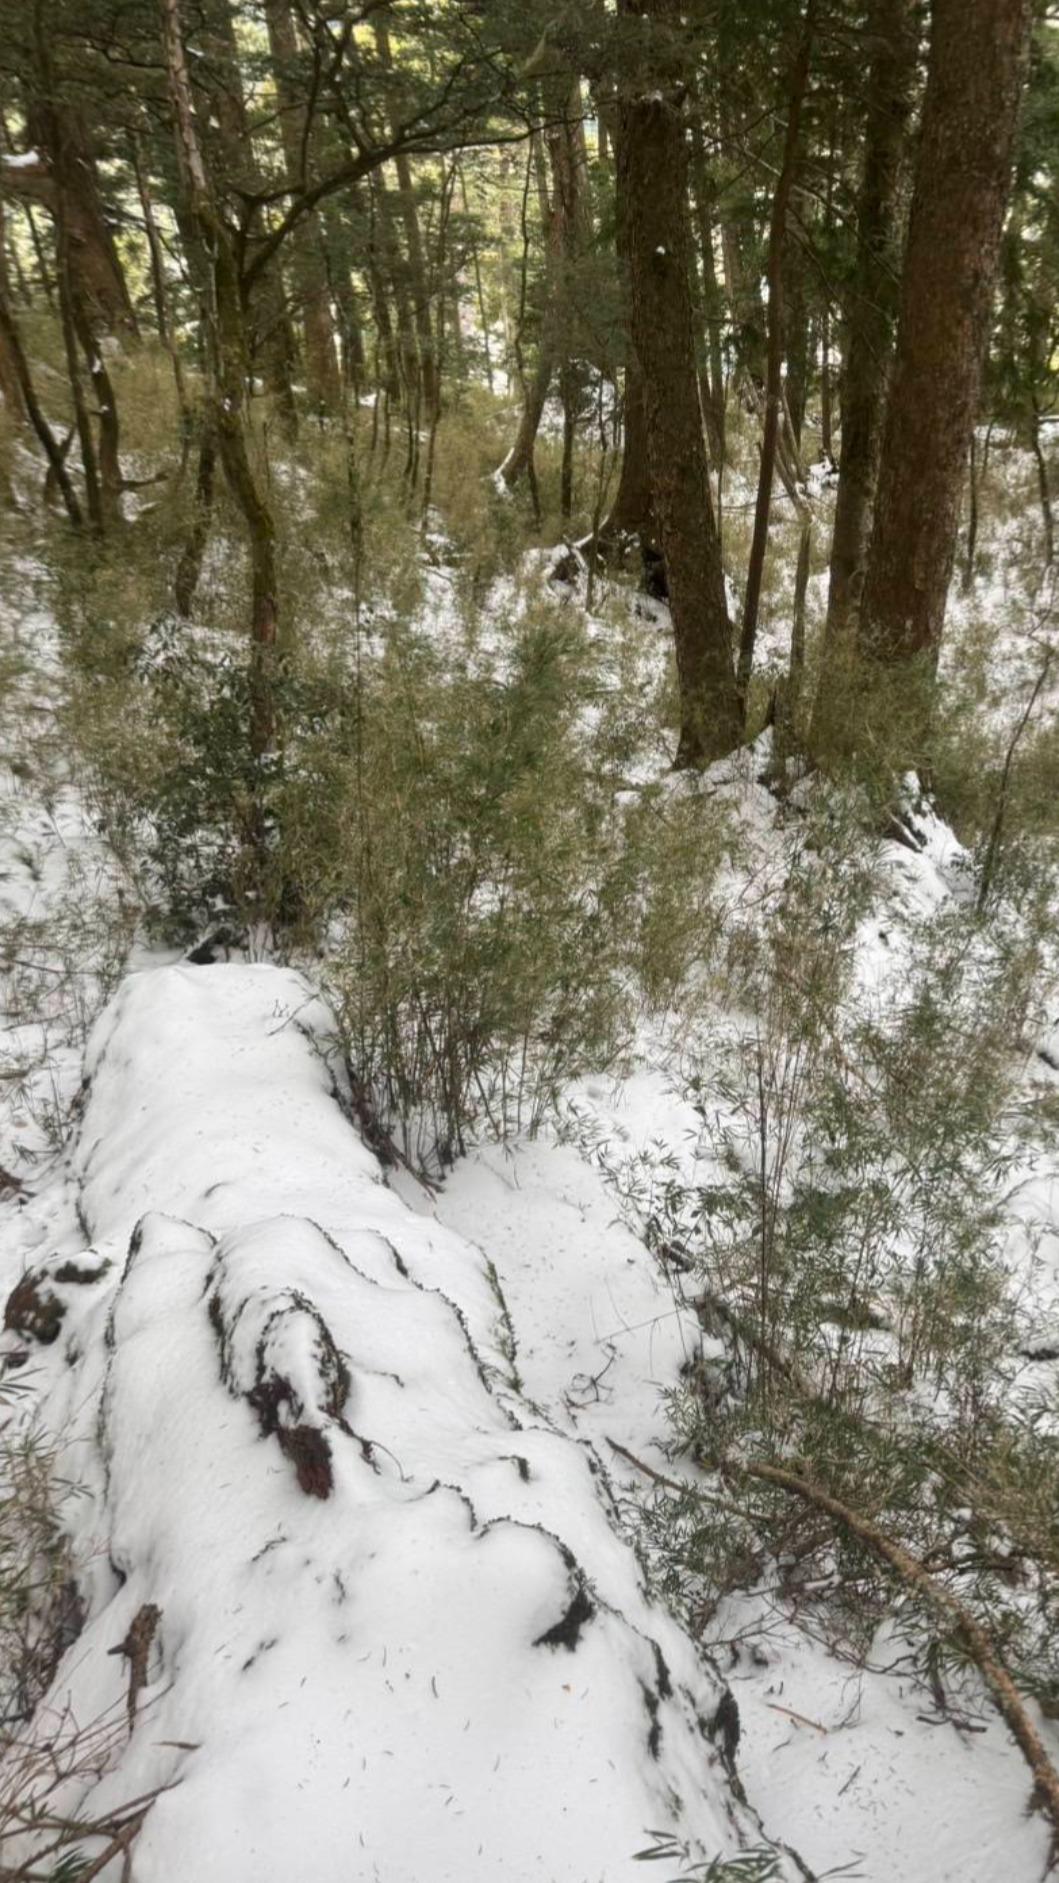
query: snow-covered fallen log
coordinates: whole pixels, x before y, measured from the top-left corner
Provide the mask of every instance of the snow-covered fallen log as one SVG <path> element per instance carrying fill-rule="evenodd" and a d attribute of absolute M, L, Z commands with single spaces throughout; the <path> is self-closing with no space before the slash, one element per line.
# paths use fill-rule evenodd
<path fill-rule="evenodd" d="M 129 977 L 94 1032 L 74 1168 L 86 1249 L 42 1245 L 9 1304 L 5 1349 L 37 1370 L 44 1420 L 64 1435 L 63 1468 L 87 1493 L 72 1505 L 84 1622 L 31 1726 L 42 1744 L 58 1721 L 106 1739 L 105 1772 L 73 1774 L 60 1795 L 66 1814 L 98 1818 L 159 1789 L 131 1853 L 134 1883 L 468 1883 L 477 1878 L 589 1883 L 640 1874 L 631 1861 L 650 1831 L 668 1830 L 707 1860 L 763 1841 L 751 1815 L 733 1800 L 715 1718 L 724 1688 L 671 1617 L 645 1598 L 636 1554 L 620 1533 L 604 1460 L 588 1435 L 530 1400 L 517 1372 L 517 1336 L 489 1253 L 413 1210 L 394 1193 L 344 1115 L 327 1057 L 328 1014 L 298 976 L 270 967 L 176 965 Z"/>

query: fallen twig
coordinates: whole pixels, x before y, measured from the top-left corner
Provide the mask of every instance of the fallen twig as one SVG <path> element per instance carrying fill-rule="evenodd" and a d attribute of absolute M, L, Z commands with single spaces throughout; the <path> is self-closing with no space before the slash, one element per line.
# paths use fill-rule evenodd
<path fill-rule="evenodd" d="M 722 1461 L 721 1472 L 772 1484 L 829 1515 L 891 1567 L 920 1594 L 927 1605 L 946 1618 L 982 1676 L 999 1711 L 1029 1767 L 1034 1778 L 1034 1802 L 1043 1809 L 1059 1839 L 1059 1777 L 1010 1674 L 984 1628 L 952 1592 L 936 1581 L 914 1555 L 864 1516 L 800 1474 L 771 1464 Z"/>

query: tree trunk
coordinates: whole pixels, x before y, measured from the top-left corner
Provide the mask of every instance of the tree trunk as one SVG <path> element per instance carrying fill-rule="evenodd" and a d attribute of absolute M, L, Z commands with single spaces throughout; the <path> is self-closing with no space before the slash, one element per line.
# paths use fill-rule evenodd
<path fill-rule="evenodd" d="M 92 144 L 86 126 L 78 114 L 58 100 L 50 71 L 46 23 L 41 22 L 42 51 L 41 96 L 31 102 L 27 115 L 27 140 L 40 155 L 38 163 L 0 166 L 2 185 L 28 207 L 36 201 L 54 218 L 58 215 L 60 198 L 68 238 L 71 292 L 94 331 L 135 337 L 138 325 L 114 242 L 104 216 Z"/>
<path fill-rule="evenodd" d="M 642 376 L 635 352 L 630 348 L 624 376 L 623 425 L 623 446 L 620 476 L 613 504 L 599 531 L 599 542 L 602 547 L 619 542 L 624 537 L 636 537 L 649 546 L 653 543 L 655 532 L 648 453 L 646 412 Z"/>
<path fill-rule="evenodd" d="M 62 495 L 69 519 L 76 528 L 83 524 L 81 508 L 65 467 L 64 452 L 55 439 L 37 400 L 30 370 L 16 322 L 10 308 L 2 283 L 0 283 L 0 343 L 5 349 L 15 375 L 26 412 L 48 459 L 51 474 Z"/>
<path fill-rule="evenodd" d="M 25 425 L 30 419 L 24 395 L 22 378 L 17 357 L 17 340 L 13 346 L 9 333 L 15 319 L 10 309 L 10 289 L 7 248 L 5 239 L 4 204 L 0 197 L 0 302 L 6 311 L 6 319 L 0 318 L 0 396 L 15 426 Z"/>
<path fill-rule="evenodd" d="M 525 385 L 522 411 L 514 444 L 500 467 L 500 474 L 511 489 L 524 473 L 532 473 L 535 441 L 556 365 L 565 365 L 570 356 L 570 316 L 568 271 L 579 249 L 583 226 L 584 146 L 580 131 L 581 95 L 578 79 L 561 122 L 549 132 L 547 141 L 552 183 L 552 197 L 549 205 L 543 167 L 537 172 L 546 238 L 545 307 L 536 369 Z"/>
<path fill-rule="evenodd" d="M 785 308 L 784 313 L 786 365 L 785 390 L 791 433 L 795 445 L 800 452 L 807 402 L 810 353 L 811 323 L 806 293 L 805 260 L 788 231 L 787 250 L 784 263 L 785 283 Z"/>
<path fill-rule="evenodd" d="M 1007 195 L 1030 12 L 1030 0 L 934 0 L 929 66 L 903 280 L 894 373 L 888 403 L 859 634 L 861 654 L 882 666 L 901 667 L 924 658 L 931 673 L 940 644 L 955 549 L 964 475 L 977 402 Z"/>
<path fill-rule="evenodd" d="M 174 599 L 179 613 L 186 618 L 191 615 L 201 573 L 213 509 L 217 442 L 211 416 L 206 417 L 200 441 L 193 518 L 174 579 Z"/>
<path fill-rule="evenodd" d="M 251 137 L 243 86 L 243 70 L 233 24 L 232 0 L 202 0 L 203 22 L 199 29 L 200 44 L 210 53 L 204 64 L 209 110 L 193 122 L 206 154 L 206 167 L 213 178 L 223 179 L 225 186 L 256 192 L 265 187 Z M 293 440 L 297 431 L 297 412 L 293 382 L 297 359 L 297 346 L 279 257 L 254 280 L 246 310 L 243 334 L 251 357 L 276 405 L 285 434 Z"/>
<path fill-rule="evenodd" d="M 693 173 L 693 197 L 701 268 L 703 313 L 706 327 L 708 368 L 705 380 L 703 401 L 712 454 L 720 477 L 725 451 L 725 382 L 722 341 L 724 311 L 722 294 L 717 280 L 714 258 L 714 225 L 705 144 L 701 127 L 696 125 L 692 131 Z"/>
<path fill-rule="evenodd" d="M 684 123 L 679 104 L 659 86 L 627 95 L 620 102 L 618 161 L 627 220 L 632 338 L 643 380 L 648 454 L 655 511 L 666 568 L 675 640 L 681 719 L 677 766 L 700 765 L 731 750 L 739 741 L 741 721 L 732 663 L 731 635 L 708 473 L 699 399 L 689 275 L 691 249 L 688 206 L 688 165 Z M 647 0 L 644 10 L 651 27 L 650 47 L 660 77 L 666 74 L 666 0 Z"/>
<path fill-rule="evenodd" d="M 136 132 L 130 130 L 130 151 L 144 225 L 149 257 L 152 287 L 159 341 L 170 357 L 181 428 L 181 458 L 179 475 L 183 474 L 191 439 L 191 412 L 179 349 L 172 331 L 168 311 L 162 246 L 149 185 Z"/>
<path fill-rule="evenodd" d="M 898 227 L 919 37 L 917 0 L 874 0 L 871 22 L 873 53 L 868 85 L 864 165 L 858 200 L 856 262 L 846 317 L 839 472 L 831 551 L 825 652 L 846 641 L 853 627 L 863 579 L 881 447 L 883 419 L 898 289 Z"/>
<path fill-rule="evenodd" d="M 310 404 L 319 413 L 337 410 L 340 386 L 322 227 L 316 217 L 304 219 L 292 232 L 291 243 L 296 299 L 303 329 L 306 383 Z M 298 43 L 288 0 L 266 0 L 265 12 L 273 71 L 279 100 L 280 129 L 287 175 L 300 181 L 306 152 L 313 147 L 313 127 L 293 81 L 298 61 Z"/>
<path fill-rule="evenodd" d="M 651 489 L 643 381 L 638 356 L 630 338 L 632 322 L 629 271 L 628 221 L 624 175 L 618 158 L 620 143 L 620 124 L 610 128 L 615 152 L 615 248 L 625 336 L 625 357 L 623 415 L 623 446 L 619 480 L 612 507 L 597 532 L 597 547 L 605 551 L 628 537 L 639 538 L 641 545 L 655 548 L 655 528 Z"/>
<path fill-rule="evenodd" d="M 424 416 L 429 427 L 439 411 L 440 387 L 431 316 L 431 296 L 410 160 L 403 151 L 395 157 L 399 211 L 405 234 L 408 279 L 418 348 Z M 376 42 L 382 63 L 388 72 L 393 64 L 388 28 L 381 16 L 376 15 L 373 24 Z"/>
<path fill-rule="evenodd" d="M 816 0 L 807 0 L 790 79 L 788 115 L 783 158 L 774 193 L 769 236 L 767 274 L 769 289 L 767 316 L 767 353 L 764 420 L 759 478 L 740 638 L 737 675 L 740 698 L 744 708 L 752 670 L 771 506 L 771 498 L 783 402 L 782 370 L 785 344 L 784 309 L 784 265 L 787 242 L 787 217 L 797 164 L 801 119 L 808 78 Z"/>
<path fill-rule="evenodd" d="M 254 473 L 247 436 L 246 405 L 249 358 L 243 295 L 229 230 L 217 210 L 196 133 L 179 12 L 179 0 L 161 0 L 167 70 L 175 118 L 177 149 L 188 216 L 194 226 L 203 255 L 209 258 L 211 289 L 207 336 L 210 394 L 210 424 L 228 483 L 244 521 L 249 545 L 252 577 L 249 740 L 252 753 L 259 758 L 273 746 L 277 727 L 274 691 L 278 614 L 274 521 Z"/>

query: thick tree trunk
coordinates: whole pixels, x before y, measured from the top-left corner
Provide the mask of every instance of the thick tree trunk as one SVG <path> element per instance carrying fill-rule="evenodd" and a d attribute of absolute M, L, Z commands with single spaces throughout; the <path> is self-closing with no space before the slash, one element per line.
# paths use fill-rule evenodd
<path fill-rule="evenodd" d="M 897 300 L 900 206 L 919 39 L 917 0 L 873 0 L 871 35 L 874 50 L 868 81 L 864 166 L 858 200 L 856 261 L 845 325 L 839 476 L 832 538 L 825 650 L 847 640 L 854 623 L 863 580 L 881 446 L 883 418 Z"/>
<path fill-rule="evenodd" d="M 859 632 L 861 653 L 877 664 L 903 667 L 923 658 L 931 670 L 939 648 L 954 557 L 966 461 L 975 416 L 1006 202 L 1030 11 L 1030 0 L 934 0 L 928 77 L 903 278 L 895 364 L 888 404 Z"/>
<path fill-rule="evenodd" d="M 40 161 L 0 167 L 2 186 L 28 206 L 39 202 L 55 220 L 60 204 L 68 237 L 71 292 L 94 331 L 135 337 L 137 330 L 136 318 L 113 239 L 105 220 L 91 141 L 86 126 L 78 115 L 55 97 L 55 84 L 42 75 L 41 81 L 49 96 L 32 102 L 27 117 L 27 138 Z M 50 56 L 44 52 L 50 72 Z"/>
<path fill-rule="evenodd" d="M 618 159 L 626 206 L 632 338 L 642 374 L 649 462 L 656 518 L 666 567 L 676 649 L 681 721 L 677 765 L 700 765 L 729 751 L 739 742 L 741 719 L 732 661 L 731 634 L 709 481 L 698 390 L 689 277 L 690 255 L 687 146 L 680 106 L 659 86 L 621 99 Z M 664 0 L 651 0 L 647 10 L 653 36 L 665 33 Z M 659 70 L 665 72 L 664 41 L 658 48 Z"/>

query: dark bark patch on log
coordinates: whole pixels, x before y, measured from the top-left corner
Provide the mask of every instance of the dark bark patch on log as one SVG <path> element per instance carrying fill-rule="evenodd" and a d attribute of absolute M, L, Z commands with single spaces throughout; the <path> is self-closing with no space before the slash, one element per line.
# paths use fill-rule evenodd
<path fill-rule="evenodd" d="M 104 1260 L 93 1268 L 73 1261 L 66 1261 L 54 1271 L 54 1280 L 59 1283 L 78 1285 L 91 1285 L 103 1278 L 112 1265 L 108 1260 Z"/>
<path fill-rule="evenodd" d="M 284 1455 L 294 1464 L 299 1486 L 306 1495 L 327 1499 L 333 1488 L 333 1468 L 330 1442 L 323 1431 L 303 1421 L 293 1424 L 283 1423 L 281 1416 L 285 1409 L 296 1416 L 302 1407 L 289 1381 L 274 1373 L 270 1378 L 261 1381 L 245 1395 L 256 1414 L 263 1437 L 276 1436 Z"/>
<path fill-rule="evenodd" d="M 719 1745 L 722 1761 L 730 1774 L 734 1773 L 736 1757 L 741 1735 L 741 1723 L 738 1705 L 730 1689 L 725 1687 L 708 1729 L 710 1738 Z"/>
<path fill-rule="evenodd" d="M 553 1626 L 534 1640 L 533 1646 L 544 1646 L 554 1649 L 561 1647 L 572 1653 L 576 1650 L 583 1630 L 594 1618 L 596 1609 L 583 1582 L 579 1582 L 564 1614 Z"/>
<path fill-rule="evenodd" d="M 318 1428 L 303 1423 L 293 1427 L 279 1426 L 277 1434 L 281 1449 L 295 1466 L 299 1487 L 306 1495 L 324 1499 L 330 1496 L 334 1483 L 331 1446 L 326 1434 Z"/>
<path fill-rule="evenodd" d="M 50 1345 L 57 1339 L 67 1308 L 46 1285 L 41 1277 L 26 1273 L 8 1296 L 4 1316 L 4 1328 L 25 1337 L 32 1338 L 42 1345 Z"/>
<path fill-rule="evenodd" d="M 135 1726 L 139 1693 L 149 1682 L 148 1670 L 151 1651 L 161 1618 L 161 1609 L 155 1603 L 146 1603 L 139 1608 L 123 1641 L 108 1652 L 125 1657 L 129 1663 L 129 1687 L 127 1699 L 127 1714 L 130 1736 Z"/>
<path fill-rule="evenodd" d="M 641 1689 L 650 1724 L 647 1739 L 647 1746 L 651 1758 L 657 1762 L 660 1755 L 662 1735 L 662 1729 L 660 1717 L 660 1698 L 658 1693 L 645 1683 L 641 1683 Z"/>
<path fill-rule="evenodd" d="M 656 1642 L 652 1641 L 651 1645 L 655 1662 L 657 1689 L 659 1700 L 668 1700 L 672 1695 L 673 1691 L 672 1682 L 667 1664 L 661 1649 Z"/>

